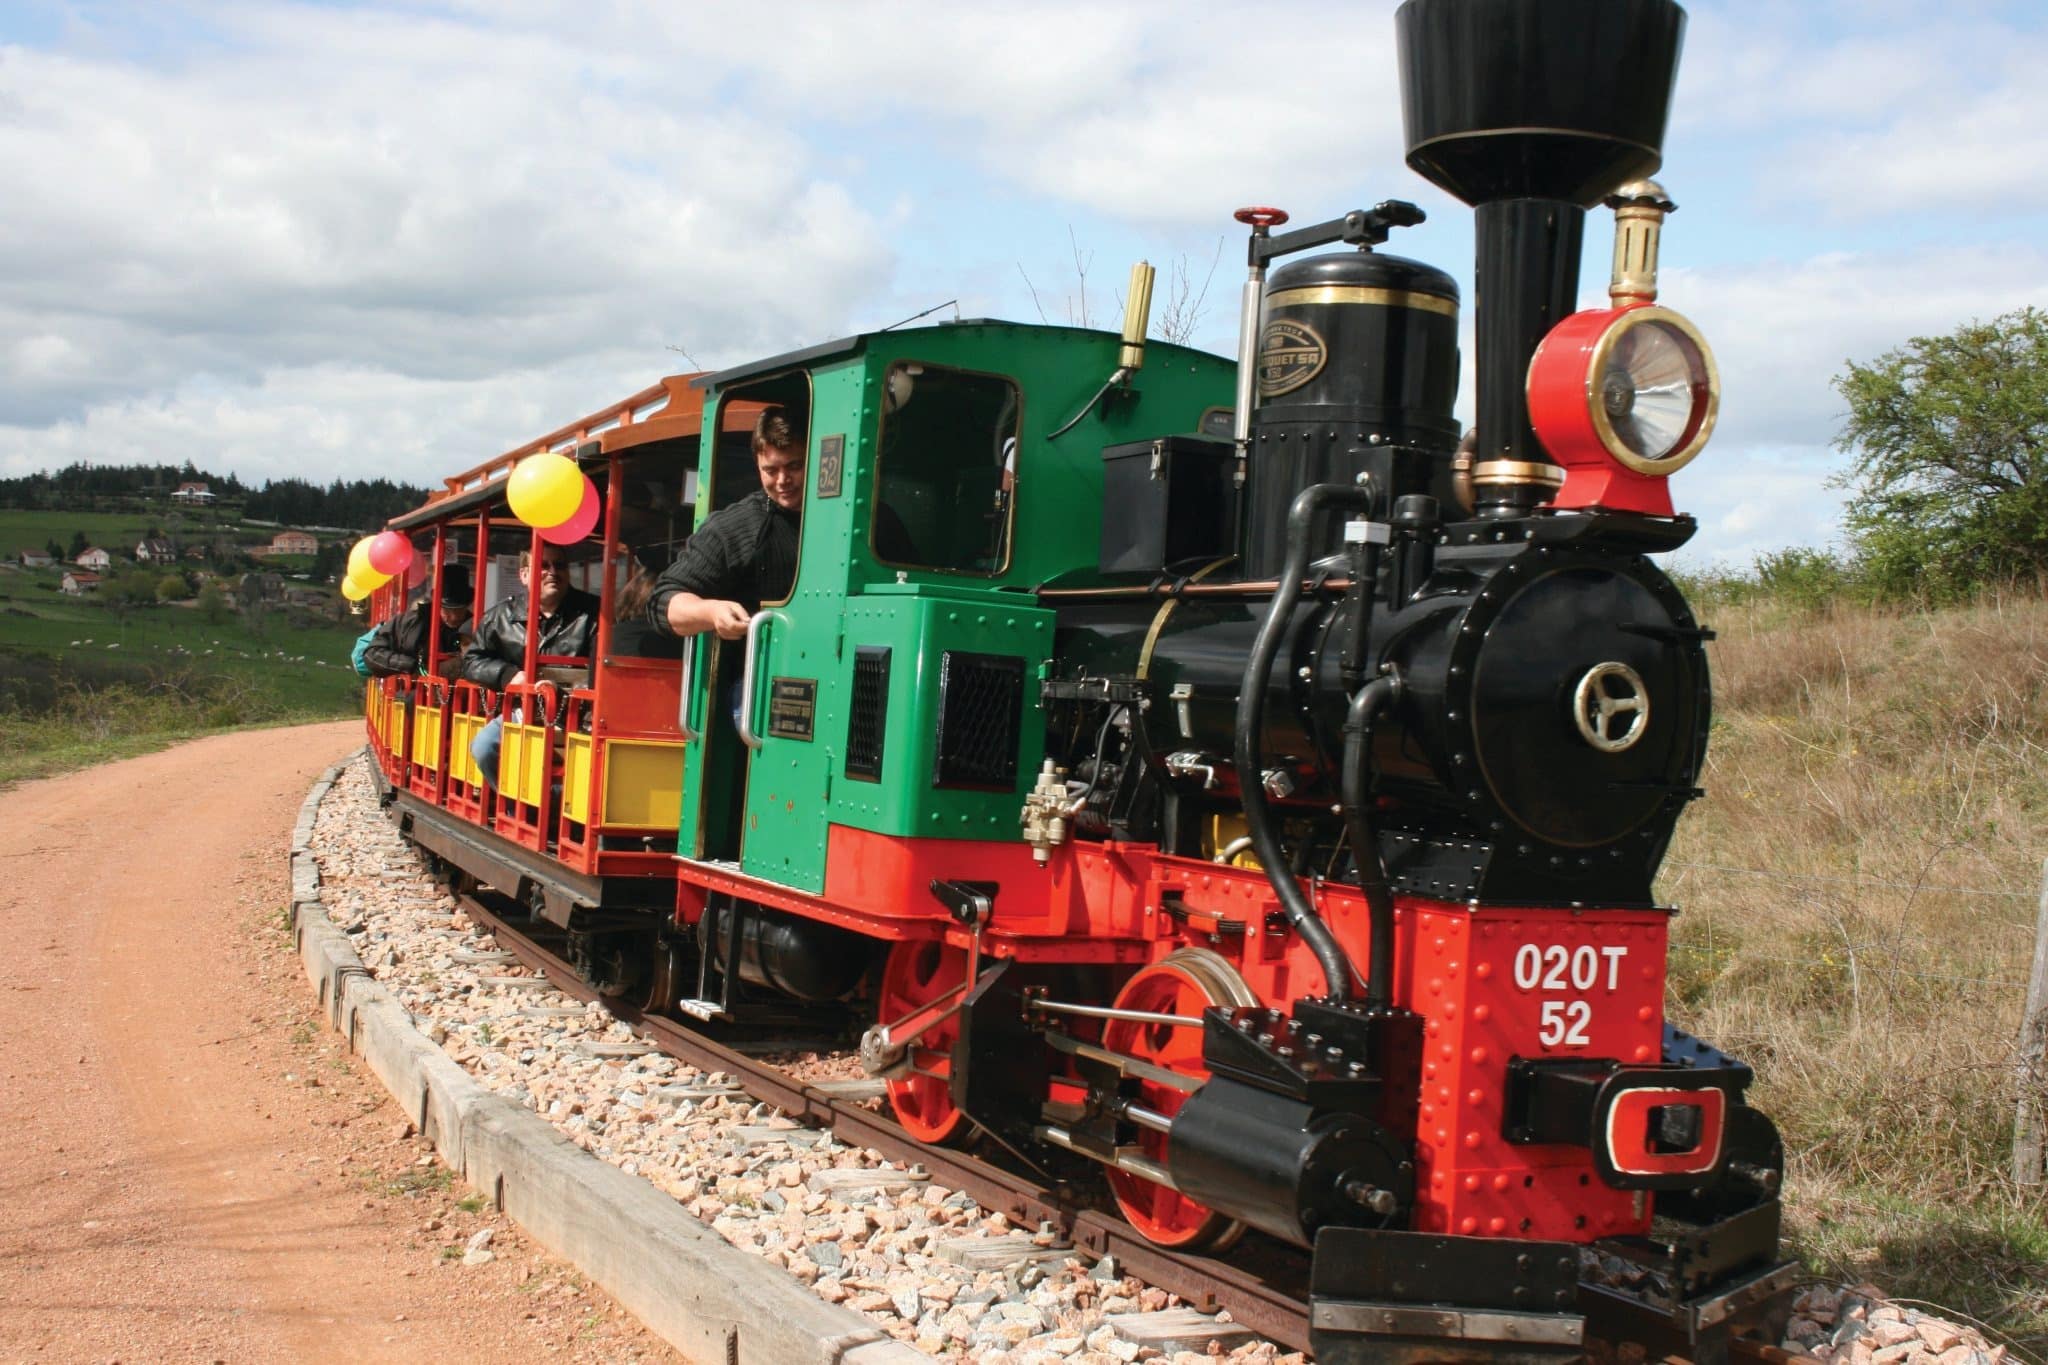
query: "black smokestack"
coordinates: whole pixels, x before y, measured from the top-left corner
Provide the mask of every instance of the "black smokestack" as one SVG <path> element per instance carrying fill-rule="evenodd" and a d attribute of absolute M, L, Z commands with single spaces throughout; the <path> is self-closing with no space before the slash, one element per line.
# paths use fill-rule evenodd
<path fill-rule="evenodd" d="M 1482 512 L 1512 514 L 1543 502 L 1557 482 L 1552 464 L 1529 426 L 1524 384 L 1528 363 L 1538 343 L 1575 305 L 1585 210 L 1626 182 L 1657 170 L 1686 16 L 1671 0 L 1407 0 L 1396 16 L 1409 166 L 1476 209 L 1477 489 Z"/>

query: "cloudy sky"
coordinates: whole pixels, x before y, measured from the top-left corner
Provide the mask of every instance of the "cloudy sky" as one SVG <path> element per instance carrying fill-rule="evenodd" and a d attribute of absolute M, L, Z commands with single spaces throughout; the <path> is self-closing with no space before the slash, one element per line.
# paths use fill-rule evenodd
<path fill-rule="evenodd" d="M 0 0 L 0 475 L 91 461 L 186 461 L 249 478 L 389 475 L 419 481 L 477 461 L 677 370 L 719 366 L 894 321 L 949 299 L 965 314 L 1065 321 L 1087 314 L 1110 327 L 1130 261 L 1186 267 L 1198 289 L 1221 250 L 1196 343 L 1228 353 L 1242 256 L 1236 205 L 1277 203 L 1307 222 L 1394 196 L 1416 200 L 1432 219 L 1388 248 L 1446 266 L 1470 288 L 1470 213 L 1404 169 L 1392 54 L 1393 0 L 1288 5 L 1019 0 L 1003 5 L 466 0 L 372 4 Z M 1694 0 L 1662 178 L 1682 209 L 1666 228 L 1664 301 L 1696 319 L 1716 348 L 1726 385 L 1721 428 L 1705 455 L 1674 481 L 1677 501 L 1704 521 L 1697 552 L 1735 563 L 1786 544 L 1828 544 L 1837 529 L 1834 374 L 1914 337 L 2048 298 L 2048 17 L 2034 0 Z M 1588 224 L 1587 302 L 1604 289 L 1609 225 L 1602 211 Z"/>

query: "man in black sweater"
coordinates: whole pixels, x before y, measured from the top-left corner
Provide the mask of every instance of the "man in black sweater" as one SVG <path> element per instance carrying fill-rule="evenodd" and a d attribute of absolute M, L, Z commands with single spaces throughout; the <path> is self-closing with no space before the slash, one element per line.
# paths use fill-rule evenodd
<path fill-rule="evenodd" d="M 429 662 L 425 657 L 431 634 L 429 614 L 437 608 L 424 592 L 418 600 L 378 627 L 362 658 L 372 677 L 416 675 L 425 671 Z M 445 674 L 453 676 L 462 651 L 469 642 L 472 592 L 468 568 L 456 564 L 443 567 L 437 601 L 441 624 L 440 643 L 447 657 L 442 666 Z"/>
<path fill-rule="evenodd" d="M 685 545 L 680 555 L 659 577 L 648 604 L 648 623 L 662 633 L 686 638 L 709 630 L 725 640 L 740 639 L 760 604 L 788 598 L 796 575 L 805 473 L 806 440 L 782 406 L 770 406 L 758 418 L 751 442 L 761 489 L 713 513 Z"/>
<path fill-rule="evenodd" d="M 594 595 L 568 586 L 568 553 L 562 546 L 543 545 L 536 587 L 529 551 L 520 552 L 520 589 L 490 609 L 478 623 L 475 637 L 462 656 L 461 677 L 496 690 L 529 682 L 524 669 L 528 590 L 534 592 L 539 611 L 538 655 L 589 657 L 594 647 L 601 601 Z M 488 787 L 496 791 L 503 720 L 496 716 L 477 735 L 470 749 Z"/>

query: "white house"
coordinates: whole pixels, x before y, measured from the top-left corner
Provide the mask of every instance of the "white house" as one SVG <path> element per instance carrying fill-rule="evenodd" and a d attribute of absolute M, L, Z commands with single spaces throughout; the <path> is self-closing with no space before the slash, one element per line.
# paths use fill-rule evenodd
<path fill-rule="evenodd" d="M 96 547 L 90 547 L 77 556 L 74 562 L 80 567 L 100 573 L 104 573 L 111 567 L 112 557 L 106 550 Z"/>
<path fill-rule="evenodd" d="M 215 501 L 215 497 L 206 482 L 183 482 L 170 495 L 171 500 L 196 504 L 209 504 Z"/>

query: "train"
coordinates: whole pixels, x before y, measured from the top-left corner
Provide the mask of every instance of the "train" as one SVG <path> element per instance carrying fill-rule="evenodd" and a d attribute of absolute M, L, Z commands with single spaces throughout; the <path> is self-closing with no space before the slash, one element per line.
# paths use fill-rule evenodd
<path fill-rule="evenodd" d="M 677 375 L 461 473 L 389 528 L 413 538 L 423 577 L 467 565 L 480 615 L 540 535 L 508 513 L 508 475 L 530 454 L 561 453 L 594 479 L 604 511 L 570 567 L 603 608 L 589 658 L 549 658 L 529 626 L 524 682 L 495 690 L 450 675 L 451 641 L 433 626 L 422 673 L 366 686 L 368 736 L 390 813 L 423 850 L 553 926 L 599 991 L 710 1025 L 812 1010 L 842 1018 L 903 1128 L 928 1145 L 978 1140 L 1045 1171 L 1093 1170 L 1136 1230 L 1163 1247 L 1219 1254 L 1248 1233 L 1309 1249 L 1312 1342 L 1320 1360 L 1561 1360 L 1584 1353 L 1588 1314 L 1619 1301 L 1685 1337 L 1702 1360 L 1781 1301 L 1795 1271 L 1780 1255 L 1781 1140 L 1748 1098 L 1752 1069 L 1665 1020 L 1669 907 L 1652 882 L 1702 769 L 1712 707 L 1704 628 L 1653 558 L 1693 536 L 1667 483 L 1709 440 L 1721 397 L 1712 351 L 1694 324 L 1658 300 L 1662 144 L 1686 17 L 1674 0 L 1406 0 L 1395 16 L 1408 165 L 1475 212 L 1475 424 L 1456 419 L 1463 296 L 1450 273 L 1383 249 L 1423 213 L 1400 199 L 1290 230 L 1280 209 L 1243 209 L 1248 264 L 1234 358 L 1146 338 L 1149 275 L 1136 271 L 1121 333 L 978 318 L 848 336 L 708 374 Z M 771 405 L 807 433 L 798 569 L 789 595 L 752 613 L 743 639 L 665 639 L 632 615 L 632 584 L 755 484 L 748 432 Z M 1587 213 L 1613 208 L 1614 264 L 1606 307 L 1576 308 Z M 505 728 L 497 780 L 478 772 L 469 743 L 495 717 Z M 405 606 L 403 577 L 372 598 L 380 618 Z"/>

